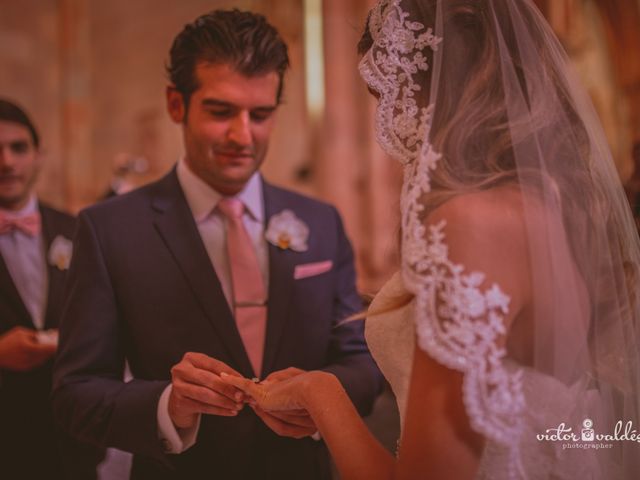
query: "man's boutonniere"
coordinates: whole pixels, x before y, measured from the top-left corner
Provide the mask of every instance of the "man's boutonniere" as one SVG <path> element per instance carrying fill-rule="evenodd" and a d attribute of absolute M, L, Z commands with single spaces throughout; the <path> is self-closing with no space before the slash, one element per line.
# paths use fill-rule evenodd
<path fill-rule="evenodd" d="M 289 249 L 298 252 L 305 252 L 308 248 L 307 242 L 309 234 L 309 229 L 307 225 L 297 217 L 291 210 L 286 209 L 281 212 L 271 217 L 265 235 L 268 242 L 284 250 Z"/>
<path fill-rule="evenodd" d="M 73 245 L 71 241 L 63 236 L 59 235 L 53 240 L 48 253 L 48 260 L 50 264 L 56 267 L 60 270 L 68 270 L 71 259 L 73 250 Z"/>

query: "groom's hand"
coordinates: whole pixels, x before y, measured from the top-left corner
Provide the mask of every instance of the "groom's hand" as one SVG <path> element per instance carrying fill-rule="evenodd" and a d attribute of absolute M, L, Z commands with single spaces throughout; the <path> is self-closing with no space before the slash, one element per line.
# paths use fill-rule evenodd
<path fill-rule="evenodd" d="M 275 412 L 266 412 L 258 408 L 252 406 L 254 411 L 264 422 L 270 428 L 279 435 L 295 438 L 301 438 L 315 434 L 318 430 L 309 414 L 304 410 L 279 411 Z M 306 372 L 304 370 L 294 367 L 290 367 L 279 371 L 273 372 L 260 383 L 271 383 L 283 381 Z"/>
<path fill-rule="evenodd" d="M 240 390 L 220 379 L 220 373 L 236 376 L 241 376 L 239 373 L 224 363 L 200 353 L 187 352 L 182 360 L 171 369 L 172 389 L 168 403 L 169 416 L 177 428 L 189 428 L 195 425 L 200 414 L 207 414 L 225 416 L 235 416 L 243 407 L 244 395 Z"/>

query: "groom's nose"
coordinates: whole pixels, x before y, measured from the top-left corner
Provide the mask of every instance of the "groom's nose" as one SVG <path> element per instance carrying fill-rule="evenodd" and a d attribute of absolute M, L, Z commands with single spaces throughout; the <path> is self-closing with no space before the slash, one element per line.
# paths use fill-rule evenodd
<path fill-rule="evenodd" d="M 251 128 L 250 113 L 247 111 L 239 111 L 230 121 L 228 135 L 228 140 L 242 146 L 246 146 L 251 145 L 252 141 Z"/>

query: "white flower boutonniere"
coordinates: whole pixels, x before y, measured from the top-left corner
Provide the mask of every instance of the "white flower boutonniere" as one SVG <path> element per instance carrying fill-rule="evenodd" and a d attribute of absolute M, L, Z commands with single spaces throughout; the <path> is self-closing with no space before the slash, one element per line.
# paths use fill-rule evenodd
<path fill-rule="evenodd" d="M 59 234 L 53 241 L 48 253 L 48 260 L 50 264 L 56 267 L 60 270 L 68 270 L 71 259 L 73 250 L 73 246 L 72 241 Z"/>
<path fill-rule="evenodd" d="M 289 249 L 298 252 L 303 252 L 308 249 L 307 242 L 309 234 L 309 227 L 295 215 L 291 210 L 286 209 L 281 212 L 271 217 L 268 226 L 265 236 L 268 242 L 284 250 Z"/>

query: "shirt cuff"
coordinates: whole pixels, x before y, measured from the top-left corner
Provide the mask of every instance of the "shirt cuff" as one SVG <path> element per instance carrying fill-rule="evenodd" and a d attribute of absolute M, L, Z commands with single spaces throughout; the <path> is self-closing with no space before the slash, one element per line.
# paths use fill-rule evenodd
<path fill-rule="evenodd" d="M 158 403 L 157 412 L 158 434 L 166 454 L 179 454 L 187 450 L 195 444 L 200 425 L 201 415 L 198 415 L 196 423 L 193 427 L 183 429 L 175 427 L 170 417 L 168 409 L 168 403 L 170 395 L 172 391 L 172 385 L 168 385 L 161 395 Z"/>

